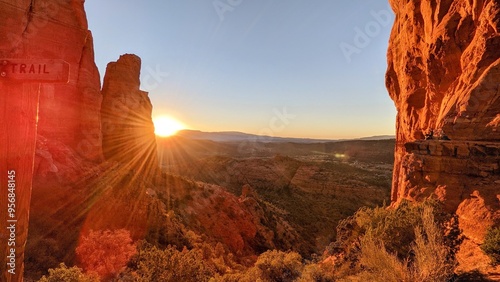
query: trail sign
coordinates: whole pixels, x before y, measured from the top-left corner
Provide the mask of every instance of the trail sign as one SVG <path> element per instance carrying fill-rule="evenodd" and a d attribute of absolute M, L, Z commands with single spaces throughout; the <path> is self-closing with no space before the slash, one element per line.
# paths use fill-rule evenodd
<path fill-rule="evenodd" d="M 62 60 L 30 59 L 0 59 L 0 264 L 0 281 L 23 281 L 24 263 L 24 252 L 27 240 L 34 164 L 41 83 L 67 83 L 69 79 L 69 64 Z"/>
<path fill-rule="evenodd" d="M 68 82 L 69 76 L 69 64 L 62 60 L 32 59 L 0 59 L 0 80 L 7 80 L 23 82 Z"/>

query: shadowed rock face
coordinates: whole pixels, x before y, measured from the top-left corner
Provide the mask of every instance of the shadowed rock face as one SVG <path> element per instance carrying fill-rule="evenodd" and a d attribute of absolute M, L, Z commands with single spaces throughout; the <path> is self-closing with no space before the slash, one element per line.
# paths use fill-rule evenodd
<path fill-rule="evenodd" d="M 40 99 L 38 133 L 46 138 L 49 143 L 53 140 L 67 145 L 85 160 L 96 161 L 102 161 L 100 123 L 100 107 L 101 101 L 99 73 L 94 62 L 93 39 L 88 27 L 84 9 L 83 2 L 75 0 L 69 1 L 41 0 L 36 1 L 22 0 L 2 1 L 0 5 L 0 17 L 2 21 L 0 28 L 0 58 L 61 59 L 69 63 L 70 67 L 69 83 L 45 83 L 40 85 Z"/>
<path fill-rule="evenodd" d="M 156 150 L 156 143 L 153 124 L 151 118 L 152 106 L 147 93 L 140 90 L 140 73 L 141 61 L 138 56 L 128 54 L 120 56 L 119 61 L 108 63 L 102 91 L 103 99 L 101 111 L 102 116 L 103 152 L 105 159 L 119 162 L 126 165 L 126 169 L 135 172 L 139 178 L 143 178 L 156 173 L 159 165 Z"/>
<path fill-rule="evenodd" d="M 458 213 L 465 236 L 477 244 L 483 243 L 485 231 L 500 219 L 500 46 L 500 1 L 469 1 L 463 0 L 411 1 L 389 0 L 396 17 L 389 44 L 386 83 L 389 93 L 397 108 L 397 139 L 392 194 L 392 201 L 397 204 L 403 199 L 420 200 L 434 195 L 443 202 L 449 211 Z M 451 140 L 436 140 L 439 132 L 443 132 Z M 423 140 L 425 134 L 434 131 L 434 140 Z"/>

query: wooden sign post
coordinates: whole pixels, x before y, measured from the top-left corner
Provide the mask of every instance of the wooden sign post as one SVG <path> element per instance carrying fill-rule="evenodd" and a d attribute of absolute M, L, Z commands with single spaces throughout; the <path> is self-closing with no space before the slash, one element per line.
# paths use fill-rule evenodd
<path fill-rule="evenodd" d="M 35 152 L 40 90 L 42 83 L 67 83 L 69 78 L 69 64 L 61 60 L 11 59 L 0 59 L 0 241 L 1 281 L 23 281 L 24 261 L 24 251 L 27 239 Z"/>

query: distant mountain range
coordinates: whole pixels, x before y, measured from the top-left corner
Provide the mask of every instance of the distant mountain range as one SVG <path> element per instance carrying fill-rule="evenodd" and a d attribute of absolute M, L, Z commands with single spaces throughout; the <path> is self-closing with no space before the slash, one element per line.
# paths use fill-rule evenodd
<path fill-rule="evenodd" d="M 287 142 L 296 143 L 321 143 L 341 141 L 352 140 L 384 140 L 395 139 L 395 136 L 391 135 L 384 135 L 351 139 L 322 139 L 302 138 L 282 137 L 278 137 L 257 135 L 233 131 L 221 132 L 206 132 L 195 130 L 182 130 L 177 133 L 178 136 L 194 140 L 208 140 L 216 142 L 241 142 L 248 141 L 253 142 L 276 143 L 283 143 Z"/>

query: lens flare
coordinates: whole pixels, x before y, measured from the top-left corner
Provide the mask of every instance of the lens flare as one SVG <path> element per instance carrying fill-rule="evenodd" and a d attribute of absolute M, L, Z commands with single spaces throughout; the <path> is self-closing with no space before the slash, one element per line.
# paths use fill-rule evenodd
<path fill-rule="evenodd" d="M 166 116 L 161 116 L 153 118 L 153 121 L 155 129 L 155 133 L 157 136 L 164 137 L 168 137 L 174 135 L 180 130 L 184 129 L 185 127 L 182 123 L 173 118 Z"/>

